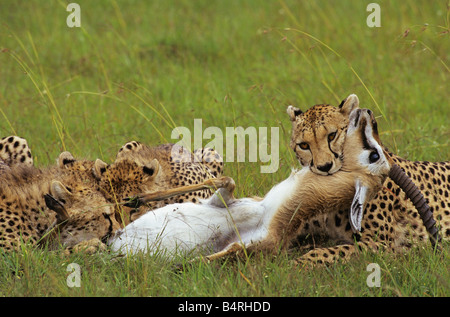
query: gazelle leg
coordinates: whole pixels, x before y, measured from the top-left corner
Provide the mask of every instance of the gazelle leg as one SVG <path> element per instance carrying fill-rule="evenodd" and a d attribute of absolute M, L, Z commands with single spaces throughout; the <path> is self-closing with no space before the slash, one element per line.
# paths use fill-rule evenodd
<path fill-rule="evenodd" d="M 126 206 L 134 207 L 153 201 L 158 201 L 166 199 L 171 197 L 196 191 L 200 190 L 209 189 L 214 189 L 221 188 L 225 186 L 230 183 L 235 183 L 232 179 L 228 177 L 221 177 L 207 180 L 203 183 L 192 185 L 179 187 L 140 195 L 135 198 L 130 199 L 130 202 L 127 203 Z"/>
<path fill-rule="evenodd" d="M 212 205 L 221 208 L 227 208 L 230 203 L 234 200 L 234 195 L 235 183 L 233 179 L 228 177 L 227 178 L 223 184 L 223 186 L 216 191 L 213 196 L 210 197 L 207 204 Z"/>
<path fill-rule="evenodd" d="M 194 264 L 198 262 L 201 262 L 208 263 L 215 260 L 228 256 L 235 255 L 239 255 L 240 252 L 244 250 L 244 246 L 241 243 L 235 242 L 230 245 L 224 249 L 215 253 L 211 254 L 207 256 L 198 256 L 187 262 L 189 264 Z M 179 270 L 183 269 L 183 265 L 182 264 L 178 264 L 175 269 Z"/>
<path fill-rule="evenodd" d="M 236 254 L 241 251 L 244 250 L 244 247 L 241 243 L 235 242 L 225 249 L 207 256 L 204 259 L 207 261 L 211 261 L 216 260 L 220 258 L 234 254 Z"/>

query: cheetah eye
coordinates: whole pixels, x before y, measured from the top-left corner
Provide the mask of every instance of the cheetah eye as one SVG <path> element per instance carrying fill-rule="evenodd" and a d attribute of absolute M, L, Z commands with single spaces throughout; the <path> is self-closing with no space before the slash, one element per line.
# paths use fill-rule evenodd
<path fill-rule="evenodd" d="M 330 133 L 328 136 L 328 141 L 330 142 L 334 140 L 336 136 L 336 132 L 332 132 L 334 133 Z"/>
<path fill-rule="evenodd" d="M 370 163 L 374 163 L 380 159 L 380 156 L 376 150 L 375 150 L 371 152 L 369 156 L 369 161 Z"/>
<path fill-rule="evenodd" d="M 305 142 L 302 142 L 297 145 L 303 150 L 307 150 L 309 149 L 309 145 Z"/>

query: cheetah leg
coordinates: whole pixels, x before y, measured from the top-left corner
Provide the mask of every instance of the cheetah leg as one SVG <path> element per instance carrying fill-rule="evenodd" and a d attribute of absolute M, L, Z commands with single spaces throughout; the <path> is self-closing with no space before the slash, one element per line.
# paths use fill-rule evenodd
<path fill-rule="evenodd" d="M 83 252 L 87 254 L 91 255 L 97 252 L 104 251 L 107 249 L 106 245 L 97 238 L 94 238 L 89 240 L 85 240 L 77 244 L 71 248 L 67 248 L 64 252 L 67 256 L 68 255 L 72 253 L 78 253 Z"/>
<path fill-rule="evenodd" d="M 125 203 L 125 206 L 134 207 L 142 205 L 148 203 L 152 201 L 160 201 L 171 197 L 196 191 L 200 190 L 209 189 L 215 189 L 225 187 L 232 183 L 234 186 L 234 181 L 229 177 L 222 177 L 210 179 L 202 183 L 193 185 L 186 186 L 160 191 L 144 194 L 138 196 L 134 198 L 126 199 L 129 201 Z"/>
<path fill-rule="evenodd" d="M 339 245 L 339 246 L 327 248 L 316 248 L 310 251 L 298 258 L 294 260 L 294 264 L 299 267 L 310 266 L 314 266 L 320 264 L 331 264 L 338 261 L 347 262 L 356 251 L 355 245 Z"/>
<path fill-rule="evenodd" d="M 338 245 L 338 246 L 326 248 L 316 248 L 310 251 L 298 258 L 294 260 L 294 264 L 301 267 L 306 266 L 311 266 L 323 264 L 331 264 L 340 261 L 344 263 L 348 261 L 351 257 L 363 250 L 376 251 L 380 249 L 385 248 L 385 246 L 379 243 L 371 241 L 366 242 L 358 242 L 357 245 L 353 244 Z"/>

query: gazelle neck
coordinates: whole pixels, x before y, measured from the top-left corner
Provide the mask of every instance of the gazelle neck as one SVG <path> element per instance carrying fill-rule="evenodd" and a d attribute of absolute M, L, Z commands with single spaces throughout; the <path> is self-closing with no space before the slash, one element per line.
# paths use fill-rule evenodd
<path fill-rule="evenodd" d="M 305 174 L 309 172 L 309 168 L 303 168 L 301 171 L 293 170 L 289 177 L 280 183 L 276 185 L 269 191 L 261 202 L 264 209 L 263 222 L 268 226 L 282 205 L 292 197 L 300 180 Z"/>

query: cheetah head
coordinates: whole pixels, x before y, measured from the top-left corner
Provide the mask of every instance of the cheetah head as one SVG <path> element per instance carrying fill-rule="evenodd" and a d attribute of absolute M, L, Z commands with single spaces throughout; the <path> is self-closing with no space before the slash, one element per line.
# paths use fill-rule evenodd
<path fill-rule="evenodd" d="M 143 192 L 150 192 L 165 189 L 165 175 L 157 159 L 154 159 L 148 163 L 144 164 L 135 160 L 124 159 L 107 166 L 102 162 L 97 160 L 94 168 L 96 176 L 99 178 L 99 189 L 108 201 L 116 205 L 116 218 L 121 224 L 125 225 L 134 220 L 146 211 L 146 207 L 138 208 L 133 208 L 124 206 L 125 199 L 135 196 Z"/>
<path fill-rule="evenodd" d="M 70 248 L 84 241 L 97 239 L 103 242 L 121 227 L 114 217 L 114 205 L 108 202 L 102 194 L 91 187 L 78 183 L 70 186 L 62 184 L 60 181 L 55 180 L 51 182 L 50 191 L 50 195 L 46 195 L 45 199 L 47 207 L 57 213 L 57 219 L 44 236 L 49 243 L 49 248 L 54 248 L 59 245 Z"/>
<path fill-rule="evenodd" d="M 301 165 L 305 167 L 309 166 L 312 172 L 321 175 L 329 175 L 335 173 L 342 167 L 343 157 L 343 151 L 348 123 L 348 118 L 351 111 L 359 107 L 359 101 L 357 96 L 353 94 L 344 99 L 338 108 L 328 105 L 316 105 L 304 112 L 297 108 L 290 106 L 286 109 L 292 123 L 292 131 L 290 145 Z"/>

